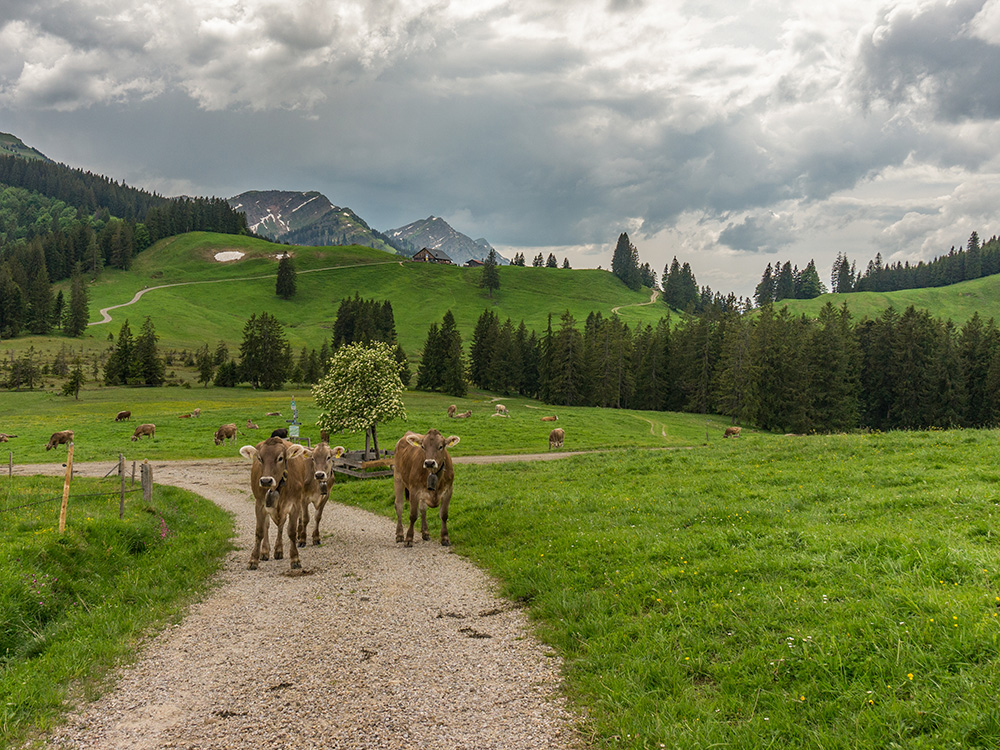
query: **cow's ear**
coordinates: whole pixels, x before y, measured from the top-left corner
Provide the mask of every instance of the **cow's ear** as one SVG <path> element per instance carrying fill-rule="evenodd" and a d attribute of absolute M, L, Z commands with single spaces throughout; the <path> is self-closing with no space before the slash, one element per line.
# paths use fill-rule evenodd
<path fill-rule="evenodd" d="M 410 445 L 418 448 L 422 447 L 422 436 L 413 434 L 405 436 L 406 442 Z"/>
<path fill-rule="evenodd" d="M 456 435 L 452 435 L 447 438 L 445 443 L 445 447 L 448 448 L 452 447 L 460 442 L 460 437 Z"/>
<path fill-rule="evenodd" d="M 286 450 L 286 461 L 306 454 L 306 448 L 300 444 L 293 444 Z"/>
<path fill-rule="evenodd" d="M 252 461 L 259 456 L 257 448 L 251 445 L 245 445 L 239 451 L 242 456 Z"/>
<path fill-rule="evenodd" d="M 343 446 L 336 446 L 333 450 L 334 458 L 338 458 L 347 452 Z"/>

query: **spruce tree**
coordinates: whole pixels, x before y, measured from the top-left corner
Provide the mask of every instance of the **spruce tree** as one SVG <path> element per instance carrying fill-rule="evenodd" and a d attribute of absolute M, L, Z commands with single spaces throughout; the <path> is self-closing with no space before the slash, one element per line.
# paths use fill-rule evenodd
<path fill-rule="evenodd" d="M 135 341 L 134 354 L 135 360 L 135 374 L 140 383 L 150 386 L 161 386 L 165 379 L 165 362 L 159 355 L 156 341 L 157 337 L 151 318 L 147 316 L 138 336 Z"/>
<path fill-rule="evenodd" d="M 290 255 L 286 252 L 282 256 L 278 264 L 276 286 L 276 295 L 285 300 L 288 300 L 295 296 L 297 282 L 294 264 Z"/>
<path fill-rule="evenodd" d="M 89 314 L 87 289 L 82 274 L 78 273 L 73 277 L 65 332 L 70 337 L 81 337 L 87 328 Z"/>
<path fill-rule="evenodd" d="M 482 268 L 479 286 L 486 289 L 490 298 L 492 298 L 494 292 L 500 288 L 500 276 L 498 266 L 498 258 L 495 250 L 491 248 L 490 252 L 485 260 Z"/>
<path fill-rule="evenodd" d="M 113 350 L 104 366 L 105 376 L 105 384 L 110 385 L 125 385 L 138 382 L 135 364 L 134 350 L 135 346 L 128 320 L 126 318 L 121 327 Z"/>

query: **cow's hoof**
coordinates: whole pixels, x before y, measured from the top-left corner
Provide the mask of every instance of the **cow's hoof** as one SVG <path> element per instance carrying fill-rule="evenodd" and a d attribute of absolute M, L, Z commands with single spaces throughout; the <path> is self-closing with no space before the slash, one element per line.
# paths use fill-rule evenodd
<path fill-rule="evenodd" d="M 306 546 L 306 542 L 304 541 L 299 541 L 297 545 L 299 548 L 303 548 Z"/>
<path fill-rule="evenodd" d="M 266 561 L 269 559 L 269 554 L 265 553 L 262 553 L 259 560 Z"/>
<path fill-rule="evenodd" d="M 412 539 L 406 540 L 405 547 L 409 547 L 408 548 L 413 546 L 413 542 Z"/>
<path fill-rule="evenodd" d="M 298 561 L 294 561 L 296 562 L 292 562 L 290 566 L 292 570 L 297 570 L 302 568 L 301 563 Z"/>
<path fill-rule="evenodd" d="M 441 545 L 444 546 L 450 546 L 450 539 L 448 538 L 442 538 L 441 541 Z"/>
<path fill-rule="evenodd" d="M 253 561 L 251 561 L 248 566 L 249 571 L 250 570 L 257 570 L 258 568 L 258 563 Z"/>
<path fill-rule="evenodd" d="M 422 538 L 424 541 L 428 541 L 432 538 L 431 537 L 429 533 L 422 533 Z"/>
<path fill-rule="evenodd" d="M 399 543 L 404 541 L 404 536 L 400 534 L 396 536 L 396 542 Z"/>
<path fill-rule="evenodd" d="M 321 546 L 321 540 L 318 538 L 314 538 L 313 541 L 313 545 L 316 546 Z"/>
<path fill-rule="evenodd" d="M 273 555 L 274 560 L 279 560 L 283 559 L 283 551 L 276 551 Z"/>

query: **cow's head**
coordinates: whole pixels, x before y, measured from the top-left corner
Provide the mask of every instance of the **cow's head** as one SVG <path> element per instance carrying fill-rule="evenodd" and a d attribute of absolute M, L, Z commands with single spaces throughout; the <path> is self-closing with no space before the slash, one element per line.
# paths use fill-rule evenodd
<path fill-rule="evenodd" d="M 335 459 L 344 454 L 345 450 L 342 446 L 330 447 L 326 442 L 322 442 L 313 449 L 309 455 L 312 461 L 315 479 L 320 483 L 320 490 L 323 495 L 328 493 L 329 484 L 333 476 L 333 467 Z"/>
<path fill-rule="evenodd" d="M 293 444 L 278 438 L 270 438 L 254 446 L 247 445 L 241 448 L 240 454 L 252 461 L 259 461 L 261 465 L 261 473 L 258 481 L 260 487 L 268 490 L 265 503 L 269 508 L 273 505 L 274 497 L 281 488 L 287 476 L 287 466 L 289 461 L 305 453 L 305 448 L 298 444 Z"/>
<path fill-rule="evenodd" d="M 437 474 L 444 465 L 447 454 L 446 449 L 458 444 L 461 440 L 458 436 L 453 435 L 446 438 L 436 429 L 432 429 L 422 436 L 413 434 L 406 436 L 406 441 L 414 447 L 421 448 L 424 452 L 423 467 L 429 470 L 428 481 L 428 490 L 436 490 Z"/>

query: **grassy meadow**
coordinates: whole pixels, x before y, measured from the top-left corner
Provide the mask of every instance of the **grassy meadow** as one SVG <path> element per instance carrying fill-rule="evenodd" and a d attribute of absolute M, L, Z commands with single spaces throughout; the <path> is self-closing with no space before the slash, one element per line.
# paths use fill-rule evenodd
<path fill-rule="evenodd" d="M 63 480 L 57 477 L 0 477 L 0 747 L 18 747 L 27 734 L 46 730 L 64 709 L 67 699 L 91 696 L 101 689 L 112 667 L 131 656 L 144 638 L 182 615 L 184 606 L 200 595 L 231 545 L 232 519 L 214 504 L 177 488 L 156 486 L 150 506 L 144 503 L 141 494 L 128 496 L 124 519 L 119 519 L 119 478 L 104 481 L 75 478 L 66 533 L 57 533 Z"/>
<path fill-rule="evenodd" d="M 293 397 L 299 412 L 301 438 L 315 443 L 319 441 L 318 413 L 310 390 L 256 391 L 249 388 L 98 388 L 82 391 L 79 400 L 46 391 L 6 392 L 0 402 L 0 432 L 18 436 L 0 445 L 0 465 L 12 459 L 16 464 L 65 461 L 66 446 L 45 451 L 50 434 L 58 430 L 71 429 L 75 432 L 74 461 L 117 461 L 119 452 L 131 459 L 162 460 L 237 456 L 239 446 L 266 438 L 275 427 L 288 427 Z M 406 430 L 424 432 L 432 427 L 463 438 L 454 455 L 519 454 L 548 451 L 548 432 L 557 425 L 566 429 L 565 450 L 578 451 L 625 447 L 645 448 L 687 446 L 720 439 L 728 420 L 700 415 L 575 407 L 550 407 L 526 398 L 501 398 L 511 411 L 510 418 L 494 417 L 495 405 L 492 394 L 476 391 L 461 399 L 434 393 L 407 391 L 404 396 L 408 418 L 379 426 L 380 447 L 390 450 Z M 236 423 L 240 431 L 236 445 L 215 446 L 213 436 L 216 428 L 225 423 Z M 345 433 L 331 438 L 349 450 L 364 449 L 364 433 Z M 142 423 L 156 424 L 156 437 L 130 441 L 135 427 Z M 448 405 L 455 403 L 460 413 L 470 409 L 474 415 L 467 419 L 449 419 L 446 414 Z M 119 410 L 132 411 L 131 421 L 116 423 L 113 419 Z M 200 418 L 180 418 L 197 407 L 202 409 Z M 546 415 L 558 416 L 557 424 L 540 421 Z M 258 425 L 258 430 L 245 430 L 248 418 Z M 269 412 L 280 412 L 281 416 L 267 417 Z"/>
<path fill-rule="evenodd" d="M 136 304 L 110 311 L 111 323 L 90 326 L 83 340 L 67 340 L 72 345 L 99 349 L 107 345 L 107 333 L 117 334 L 126 317 L 135 332 L 146 315 L 152 318 L 162 347 L 196 349 L 203 343 L 227 342 L 233 355 L 239 350 L 244 322 L 254 313 L 268 312 L 281 322 L 296 355 L 302 346 L 318 349 L 329 336 L 341 299 L 354 295 L 392 302 L 399 341 L 411 359 L 416 359 L 430 326 L 451 309 L 464 340 L 470 342 L 477 319 L 488 306 L 500 317 L 544 333 L 550 312 L 556 326 L 566 309 L 582 324 L 591 311 L 609 316 L 614 307 L 648 303 L 651 290 L 631 291 L 607 271 L 501 266 L 501 288 L 491 299 L 479 285 L 479 269 L 409 262 L 399 256 L 363 247 L 293 247 L 245 237 L 198 232 L 165 239 L 137 256 L 130 271 L 104 269 L 98 282 L 88 288 L 91 323 L 101 321 L 100 309 L 130 302 L 136 293 L 151 287 Z M 292 254 L 297 272 L 297 294 L 292 300 L 281 300 L 274 293 L 277 257 L 286 250 Z M 653 305 L 621 308 L 619 315 L 627 322 L 655 322 L 668 313 L 660 301 Z M 53 338 L 21 337 L 0 347 L 0 357 L 5 348 L 51 347 Z M 215 261 L 216 253 L 242 251 L 243 259 L 229 262 Z M 68 295 L 68 283 L 58 286 Z"/>
<path fill-rule="evenodd" d="M 593 746 L 604 748 L 814 748 L 846 750 L 897 748 L 996 748 L 1000 742 L 995 686 L 1000 680 L 1000 519 L 996 431 L 954 431 L 843 436 L 791 437 L 752 435 L 691 450 L 615 451 L 551 462 L 459 467 L 448 526 L 455 548 L 497 577 L 503 593 L 527 606 L 544 638 L 565 658 L 566 689 L 582 713 Z M 392 492 L 373 493 L 369 482 L 337 486 L 336 499 L 391 516 Z"/>

